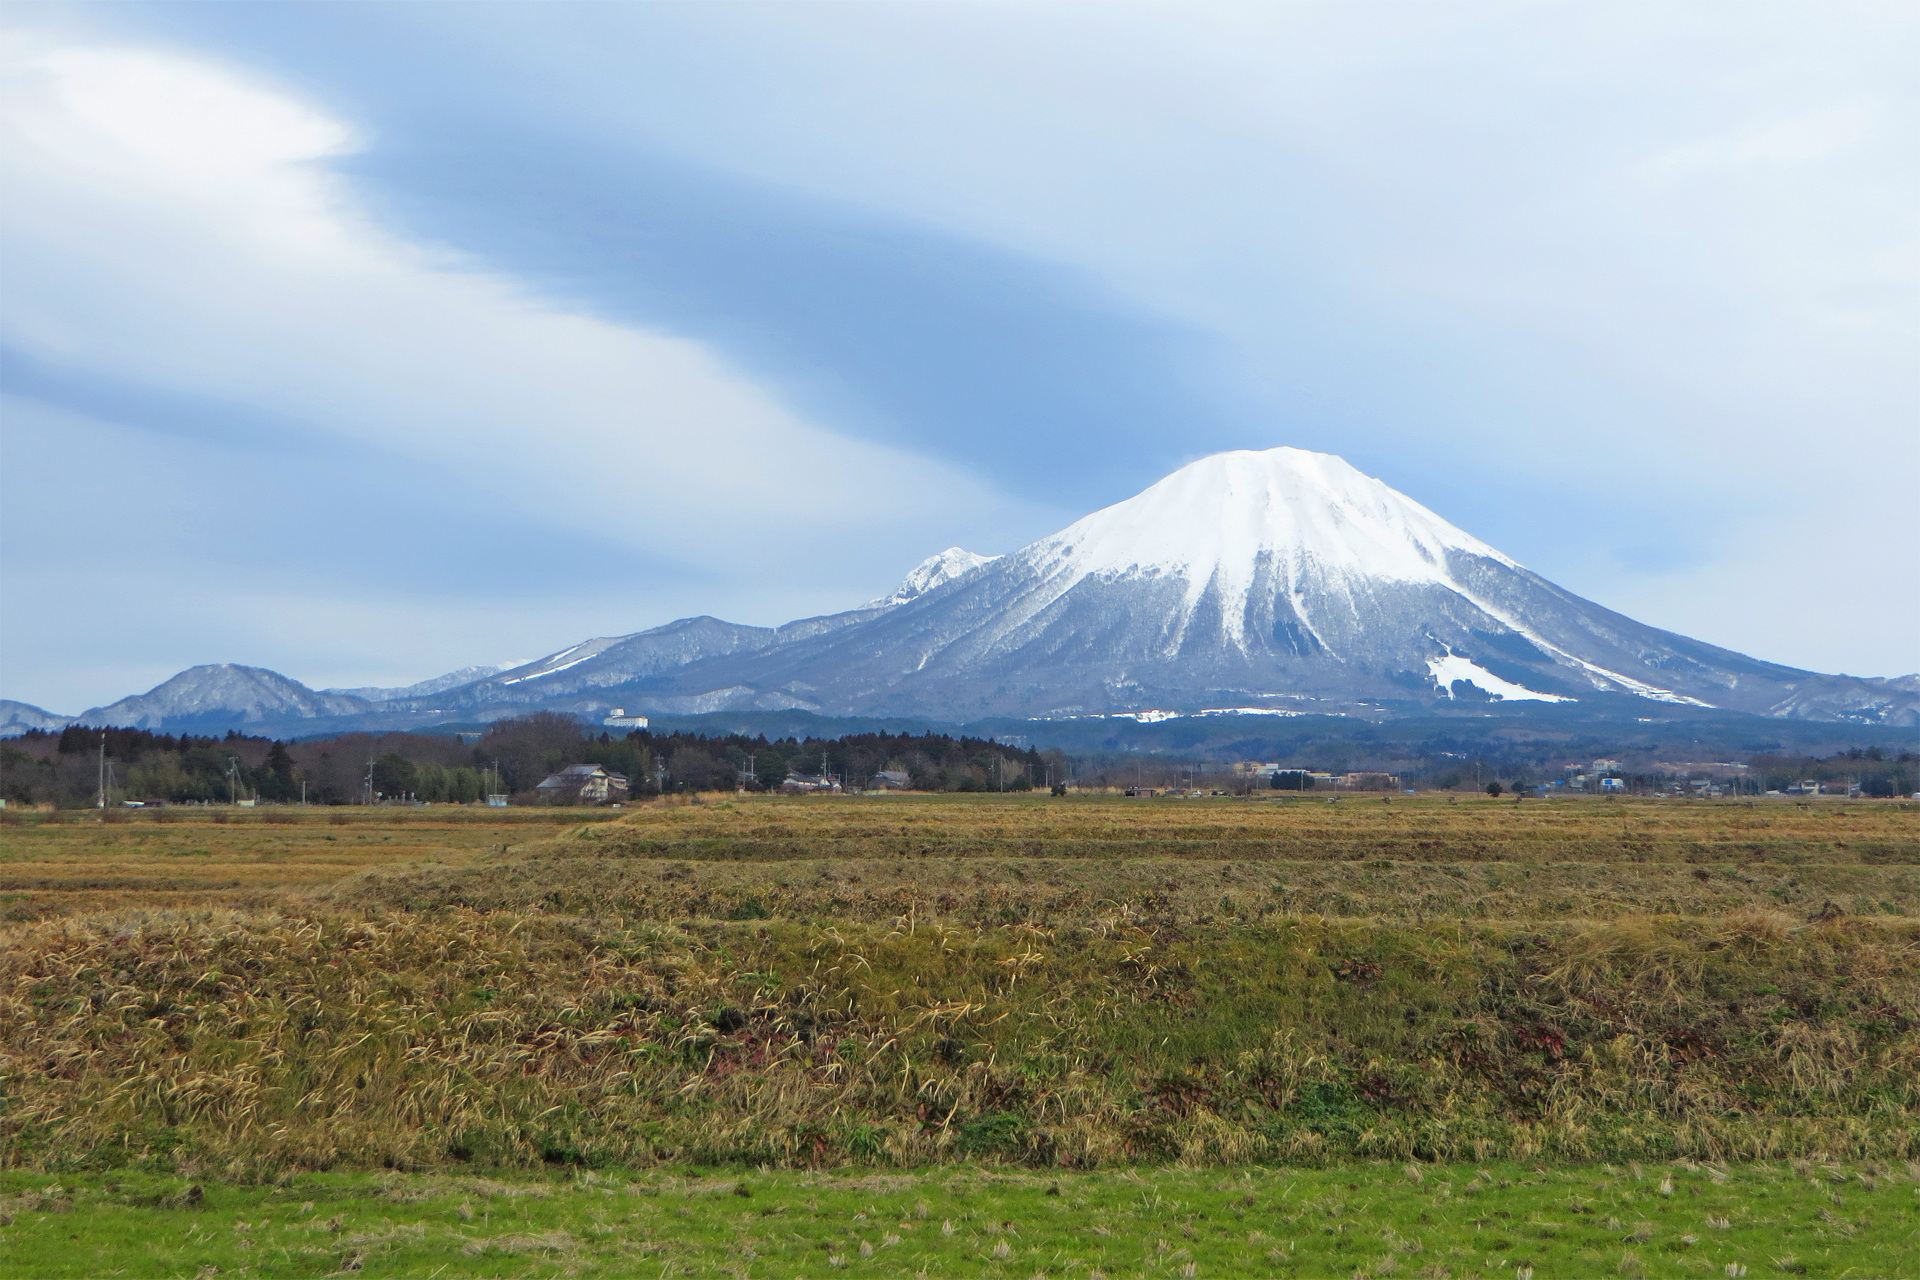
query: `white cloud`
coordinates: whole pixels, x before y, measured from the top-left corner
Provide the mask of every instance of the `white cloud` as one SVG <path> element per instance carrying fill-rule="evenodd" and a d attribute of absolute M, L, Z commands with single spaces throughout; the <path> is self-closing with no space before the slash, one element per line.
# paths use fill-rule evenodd
<path fill-rule="evenodd" d="M 1733 134 L 1688 143 L 1654 156 L 1646 166 L 1652 175 L 1664 178 L 1749 164 L 1796 165 L 1826 159 L 1863 143 L 1875 124 L 1878 113 L 1870 100 L 1854 100 Z"/>
<path fill-rule="evenodd" d="M 506 279 L 389 235 L 367 218 L 324 162 L 355 147 L 352 131 L 316 108 L 213 63 L 142 48 L 88 46 L 26 36 L 9 47 L 0 88 L 7 197 L 0 210 L 9 281 L 0 309 L 0 340 L 53 367 L 261 412 L 261 421 L 299 423 L 298 440 L 261 426 L 257 450 L 299 468 L 298 448 L 409 471 L 420 489 L 466 494 L 478 522 L 502 515 L 554 529 L 553 554 L 594 558 L 613 548 L 647 554 L 707 583 L 711 607 L 758 601 L 747 621 L 783 621 L 768 610 L 844 607 L 891 583 L 887 552 L 850 563 L 846 548 L 884 545 L 901 532 L 1025 513 L 964 471 L 896 449 L 851 440 L 800 417 L 700 344 L 567 311 Z M 338 598 L 336 631 L 363 635 L 360 657 L 330 656 L 332 668 L 387 669 L 395 648 L 446 651 L 431 610 L 415 611 L 403 631 L 368 625 L 392 609 Z M 262 593 L 204 579 L 187 555 L 164 568 L 147 548 L 146 582 L 171 573 L 220 605 L 167 623 L 209 646 L 242 616 L 289 618 L 283 605 L 248 615 Z M 547 649 L 575 639 L 559 604 L 544 642 L 521 605 L 473 600 L 451 611 L 517 649 Z M 630 581 L 597 610 L 605 631 L 664 622 L 673 594 Z M 175 487 L 180 509 L 221 502 L 221 474 L 184 472 L 156 460 L 145 481 Z M 10 695 L 28 696 L 41 660 L 14 644 L 9 662 Z M 61 432 L 54 417 L 13 414 L 9 433 Z M 497 644 L 469 637 L 458 666 L 495 652 Z M 104 701 L 125 688 L 59 692 Z M 923 553 L 916 543 L 895 556 L 903 570 Z M 299 646 L 266 646 L 297 666 Z M 17 546 L 10 559 L 23 570 L 33 553 Z"/>
<path fill-rule="evenodd" d="M 7 339 L 36 354 L 125 379 L 274 409 L 342 439 L 416 457 L 425 483 L 445 474 L 594 536 L 670 552 L 691 564 L 730 565 L 769 530 L 791 523 L 850 534 L 933 509 L 999 504 L 976 480 L 902 451 L 854 442 L 799 418 L 697 343 L 561 311 L 508 280 L 459 266 L 385 235 L 356 212 L 341 182 L 311 162 L 346 146 L 346 130 L 324 117 L 213 67 L 143 51 L 67 49 L 15 62 L 9 82 L 11 177 L 5 224 L 16 265 L 1 323 Z M 111 282 L 91 292 L 74 281 Z"/>

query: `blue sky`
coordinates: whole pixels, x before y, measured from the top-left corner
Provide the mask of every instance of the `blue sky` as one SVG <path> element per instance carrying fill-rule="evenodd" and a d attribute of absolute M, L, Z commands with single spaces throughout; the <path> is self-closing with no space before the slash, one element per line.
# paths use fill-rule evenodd
<path fill-rule="evenodd" d="M 724 4 L 16 4 L 5 56 L 0 348 L 4 420 L 0 693 L 69 712 L 141 689 L 196 661 L 265 664 L 317 686 L 398 683 L 703 612 L 759 623 L 850 607 L 947 544 L 1005 552 L 1212 450 L 1288 444 L 1337 452 L 1568 588 L 1643 620 L 1784 663 L 1873 675 L 1920 668 L 1911 522 L 1920 464 L 1913 365 L 1920 266 L 1912 77 L 1920 19 L 1899 5 L 1624 5 L 1468 3 L 1256 5 Z"/>

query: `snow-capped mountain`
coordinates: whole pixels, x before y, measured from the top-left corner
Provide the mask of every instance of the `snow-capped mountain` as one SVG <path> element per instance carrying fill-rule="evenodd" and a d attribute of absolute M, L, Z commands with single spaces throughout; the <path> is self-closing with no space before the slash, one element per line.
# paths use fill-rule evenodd
<path fill-rule="evenodd" d="M 189 668 L 146 693 L 88 710 L 75 718 L 75 723 L 153 729 L 190 727 L 194 721 L 212 716 L 236 727 L 261 723 L 282 723 L 288 720 L 359 715 L 371 711 L 374 705 L 365 699 L 315 691 L 296 681 L 267 669 L 230 664 L 213 664 Z"/>
<path fill-rule="evenodd" d="M 844 713 L 1056 716 L 1235 707 L 1274 710 L 1407 710 L 1455 700 L 1574 700 L 1602 693 L 1747 711 L 1884 718 L 1912 713 L 1920 702 L 1890 685 L 1796 671 L 1647 627 L 1562 590 L 1412 500 L 1331 455 L 1283 448 L 1208 456 L 1126 500 L 853 626 L 753 654 L 692 664 L 657 686 L 661 697 L 739 690 L 759 701 L 786 694 L 802 705 Z"/>
<path fill-rule="evenodd" d="M 488 720 L 542 707 L 594 716 L 613 706 L 657 714 L 800 709 L 836 715 L 927 717 L 959 722 L 994 716 L 1047 718 L 1240 710 L 1408 715 L 1498 703 L 1621 700 L 1821 720 L 1920 725 L 1920 677 L 1869 679 L 1822 675 L 1768 663 L 1639 623 L 1561 589 L 1404 495 L 1332 455 L 1285 448 L 1217 454 L 1188 465 L 1146 490 L 1005 556 L 985 557 L 952 547 L 920 564 L 897 591 L 851 611 L 764 628 L 695 616 L 629 635 L 588 640 L 531 663 L 461 683 L 457 673 L 402 690 L 313 691 L 273 673 L 240 667 L 194 668 L 146 695 L 86 713 L 83 722 L 141 723 L 229 706 L 248 719 L 371 716 L 399 721 Z"/>

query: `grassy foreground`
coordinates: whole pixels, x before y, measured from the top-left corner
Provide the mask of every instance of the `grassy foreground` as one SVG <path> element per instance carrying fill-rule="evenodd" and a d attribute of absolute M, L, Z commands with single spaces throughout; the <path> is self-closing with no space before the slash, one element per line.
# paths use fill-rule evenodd
<path fill-rule="evenodd" d="M 265 1178 L 287 1169 L 534 1165 L 933 1163 L 967 1158 L 1078 1168 L 1161 1161 L 1213 1164 L 1339 1160 L 1872 1158 L 1920 1157 L 1920 922 L 1836 919 L 1809 923 L 1775 913 L 1530 927 L 1450 921 L 1422 925 L 1295 918 L 1201 926 L 1144 922 L 1118 911 L 1071 926 L 735 922 L 656 923 L 462 911 L 367 916 L 176 911 L 135 918 L 70 917 L 12 929 L 0 939 L 0 1134 L 7 1162 L 48 1168 L 181 1168 Z"/>
<path fill-rule="evenodd" d="M 422 810 L 172 812 L 112 822 L 7 820 L 0 835 L 0 1273 L 43 1274 L 653 1274 L 1326 1275 L 1669 1275 L 1916 1275 L 1913 1160 L 1920 1159 L 1920 807 L 1899 803 L 1500 802 L 1441 798 L 1154 801 L 978 796 L 719 800 L 593 815 Z"/>
<path fill-rule="evenodd" d="M 926 1173 L 591 1174 L 542 1179 L 406 1175 L 299 1175 L 268 1186 L 233 1187 L 138 1175 L 60 1179 L 0 1174 L 0 1276 L 302 1277 L 354 1273 L 364 1276 L 950 1276 L 1079 1278 L 1285 1276 L 1477 1280 L 1540 1277 L 1887 1277 L 1920 1274 L 1920 1204 L 1912 1171 L 1808 1164 L 1718 1167 L 1686 1163 L 1664 1167 L 1354 1166 L 1338 1170 L 1138 1171 L 1032 1174 L 965 1168 Z"/>

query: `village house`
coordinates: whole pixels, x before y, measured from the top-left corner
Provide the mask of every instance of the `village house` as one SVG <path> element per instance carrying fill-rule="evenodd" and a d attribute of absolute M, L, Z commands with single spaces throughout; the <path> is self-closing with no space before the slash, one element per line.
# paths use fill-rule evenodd
<path fill-rule="evenodd" d="M 625 798 L 629 790 L 629 780 L 623 775 L 608 771 L 604 766 L 596 764 L 580 764 L 567 767 L 551 775 L 538 784 L 537 791 L 550 803 L 596 804 Z"/>

